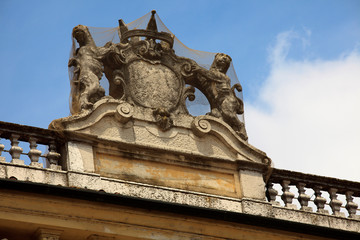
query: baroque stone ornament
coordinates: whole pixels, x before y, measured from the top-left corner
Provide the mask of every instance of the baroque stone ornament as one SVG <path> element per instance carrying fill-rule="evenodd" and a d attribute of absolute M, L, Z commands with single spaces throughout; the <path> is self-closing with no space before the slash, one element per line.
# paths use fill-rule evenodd
<path fill-rule="evenodd" d="M 222 53 L 217 53 L 209 71 L 196 65 L 192 66 L 192 72 L 195 72 L 186 83 L 196 86 L 206 96 L 210 104 L 211 110 L 210 115 L 221 119 L 232 127 L 240 137 L 246 140 L 247 136 L 244 125 L 238 118 L 237 114 L 243 114 L 244 110 L 243 101 L 235 95 L 235 89 L 240 92 L 242 91 L 242 87 L 238 83 L 231 87 L 230 83 L 230 79 L 226 74 L 232 60 L 230 56 Z"/>
<path fill-rule="evenodd" d="M 74 67 L 71 92 L 72 103 L 71 104 L 71 111 L 73 115 L 79 112 L 83 109 L 87 109 L 91 108 L 93 104 L 105 95 L 105 90 L 101 87 L 99 82 L 102 76 L 103 71 L 102 70 L 101 56 L 100 51 L 105 48 L 98 48 L 95 43 L 87 27 L 82 25 L 78 25 L 73 30 L 72 35 L 78 43 L 79 47 L 76 51 L 74 56 L 69 60 L 68 67 Z"/>
<path fill-rule="evenodd" d="M 134 118 L 136 111 L 143 111 L 143 116 L 150 116 L 152 122 L 158 126 L 159 130 L 166 132 L 185 121 L 181 116 L 185 116 L 193 121 L 189 126 L 196 136 L 202 137 L 213 129 L 211 124 L 221 124 L 228 125 L 223 129 L 229 129 L 243 141 L 247 141 L 247 136 L 244 123 L 237 117 L 245 112 L 243 102 L 235 93 L 243 91 L 239 82 L 231 86 L 231 80 L 226 74 L 232 61 L 231 57 L 223 53 L 216 54 L 209 70 L 199 64 L 195 60 L 177 55 L 174 49 L 174 35 L 168 32 L 158 31 L 156 12 L 152 11 L 150 19 L 145 29 L 132 28 L 130 30 L 123 20 L 119 20 L 118 32 L 120 43 L 109 42 L 101 47 L 96 46 L 95 42 L 87 27 L 79 25 L 74 28 L 72 35 L 78 46 L 70 59 L 69 64 L 73 72 L 71 84 L 71 112 L 74 119 L 78 119 L 94 111 L 96 105 L 107 103 L 111 105 L 118 104 L 117 110 L 112 110 L 119 122 L 124 124 Z M 210 106 L 210 112 L 206 115 L 212 118 L 195 118 L 189 114 L 186 104 L 186 100 L 193 101 L 197 90 L 204 94 Z M 99 83 L 104 73 L 109 84 L 109 96 L 105 96 L 105 90 Z"/>

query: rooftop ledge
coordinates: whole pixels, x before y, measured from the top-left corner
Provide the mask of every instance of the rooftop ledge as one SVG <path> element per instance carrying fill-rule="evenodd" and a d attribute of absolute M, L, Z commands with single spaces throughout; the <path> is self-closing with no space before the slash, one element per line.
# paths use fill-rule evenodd
<path fill-rule="evenodd" d="M 173 155 L 169 152 L 159 155 L 147 149 L 127 148 L 122 145 L 116 146 L 96 144 L 90 139 L 80 135 L 72 135 L 66 132 L 44 129 L 4 122 L 0 122 L 0 181 L 2 186 L 10 181 L 20 184 L 39 184 L 44 186 L 91 191 L 110 195 L 127 197 L 147 201 L 153 201 L 184 206 L 256 216 L 285 221 L 347 231 L 356 233 L 360 233 L 360 211 L 357 203 L 360 199 L 360 183 L 332 178 L 284 170 L 268 167 L 259 163 L 251 163 L 240 160 L 235 161 L 223 160 L 216 158 L 206 158 L 185 153 L 181 156 L 177 153 Z M 129 171 L 125 174 L 121 169 L 114 172 L 110 170 L 119 162 L 128 166 Z M 151 175 L 136 175 L 135 171 L 141 171 L 131 161 L 135 162 Z M 166 181 L 154 178 L 154 174 L 160 174 Z M 165 165 L 173 175 L 166 175 Z M 182 176 L 178 174 L 185 169 L 187 176 Z M 41 146 L 49 148 L 41 153 Z M 110 166 L 98 164 L 102 161 Z M 28 151 L 22 150 L 28 147 Z"/>

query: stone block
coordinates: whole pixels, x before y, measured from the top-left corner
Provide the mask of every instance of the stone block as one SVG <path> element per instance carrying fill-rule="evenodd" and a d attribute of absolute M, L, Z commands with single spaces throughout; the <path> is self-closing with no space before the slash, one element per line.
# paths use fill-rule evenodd
<path fill-rule="evenodd" d="M 253 171 L 247 170 L 241 170 L 239 171 L 240 177 L 240 187 L 242 195 L 242 198 L 249 198 L 254 199 L 265 200 L 265 184 L 263 180 L 263 176 L 261 173 Z"/>
<path fill-rule="evenodd" d="M 218 169 L 193 165 L 175 164 L 152 159 L 150 160 L 129 158 L 121 154 L 113 154 L 102 152 L 97 152 L 95 161 L 96 165 L 96 172 L 103 177 L 114 178 L 122 180 L 174 188 L 191 191 L 218 195 L 230 197 L 239 197 L 238 181 L 237 172 L 235 171 L 219 171 Z"/>
<path fill-rule="evenodd" d="M 6 166 L 4 165 L 0 165 L 0 178 L 6 178 L 7 177 L 6 174 Z"/>
<path fill-rule="evenodd" d="M 31 161 L 30 166 L 37 168 L 43 168 L 43 164 L 38 162 L 32 162 Z"/>
<path fill-rule="evenodd" d="M 324 215 L 312 212 L 307 212 L 299 210 L 295 210 L 283 207 L 277 207 L 273 206 L 273 214 L 274 218 L 297 222 L 307 224 L 317 225 L 318 226 L 329 227 L 329 216 L 324 216 Z"/>
<path fill-rule="evenodd" d="M 360 221 L 358 220 L 345 218 L 329 216 L 329 226 L 330 228 L 339 229 L 347 231 L 360 232 Z"/>
<path fill-rule="evenodd" d="M 62 169 L 63 168 L 59 165 L 54 164 L 50 164 L 49 169 L 51 169 L 57 171 L 61 171 Z"/>
<path fill-rule="evenodd" d="M 68 171 L 67 173 L 68 179 L 68 186 L 70 187 L 74 187 L 79 188 L 97 190 L 95 191 L 103 190 L 104 188 L 102 184 L 100 176 L 96 174 L 90 174 L 80 173 Z"/>
<path fill-rule="evenodd" d="M 267 217 L 272 217 L 273 213 L 272 212 L 272 206 L 270 202 L 255 201 L 251 199 L 243 199 L 241 200 L 242 204 L 242 207 L 243 213 L 254 215 L 257 215 Z"/>
<path fill-rule="evenodd" d="M 21 165 L 25 165 L 24 162 L 24 160 L 18 159 L 12 159 L 11 162 L 13 164 Z"/>

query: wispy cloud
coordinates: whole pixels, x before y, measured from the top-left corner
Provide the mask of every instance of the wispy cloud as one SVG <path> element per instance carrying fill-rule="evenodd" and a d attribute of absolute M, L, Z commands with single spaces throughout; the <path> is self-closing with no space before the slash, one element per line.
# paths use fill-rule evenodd
<path fill-rule="evenodd" d="M 311 31 L 305 28 L 305 34 L 291 31 L 281 33 L 277 36 L 276 43 L 269 49 L 269 58 L 271 70 L 263 85 L 255 102 L 246 103 L 245 115 L 250 143 L 266 152 L 272 158 L 276 167 L 360 181 L 360 157 L 358 153 L 360 149 L 360 51 L 356 49 L 349 53 L 344 53 L 336 59 L 329 60 L 323 59 L 308 60 L 304 59 L 298 60 L 289 58 L 288 54 L 295 39 L 299 39 L 308 45 Z"/>

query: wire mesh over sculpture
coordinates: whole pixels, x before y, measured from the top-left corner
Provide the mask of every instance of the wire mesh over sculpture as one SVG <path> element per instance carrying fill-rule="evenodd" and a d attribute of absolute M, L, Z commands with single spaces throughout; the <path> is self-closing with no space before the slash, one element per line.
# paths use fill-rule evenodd
<path fill-rule="evenodd" d="M 241 86 L 238 82 L 232 64 L 231 57 L 223 53 L 216 54 L 192 50 L 183 45 L 165 26 L 158 17 L 155 10 L 130 24 L 125 24 L 123 20 L 119 20 L 119 27 L 110 29 L 97 29 L 79 25 L 72 30 L 73 44 L 69 65 L 71 84 L 70 109 L 73 116 L 81 113 L 91 111 L 95 103 L 101 99 L 108 98 L 114 99 L 145 108 L 152 109 L 154 120 L 163 131 L 167 131 L 173 124 L 174 119 L 181 114 L 189 114 L 186 104 L 186 100 L 192 101 L 196 98 L 200 98 L 199 104 L 204 104 L 205 100 L 200 97 L 204 95 L 211 108 L 207 115 L 223 120 L 244 140 L 248 140 L 242 117 L 244 110 L 241 95 Z M 99 84 L 104 74 L 108 84 Z M 195 94 L 195 88 L 203 94 Z M 105 92 L 110 93 L 107 97 Z"/>

